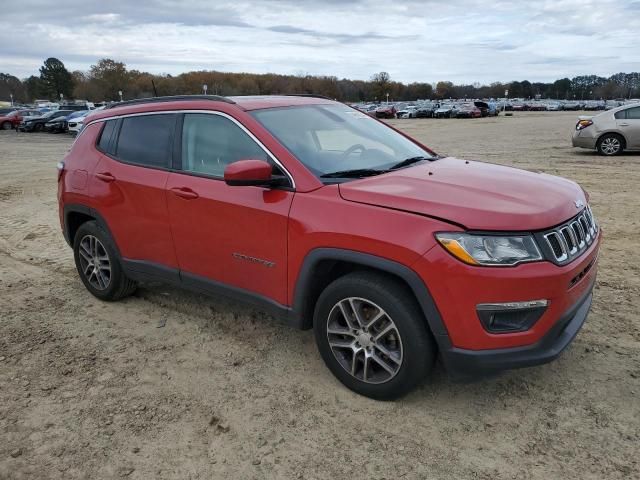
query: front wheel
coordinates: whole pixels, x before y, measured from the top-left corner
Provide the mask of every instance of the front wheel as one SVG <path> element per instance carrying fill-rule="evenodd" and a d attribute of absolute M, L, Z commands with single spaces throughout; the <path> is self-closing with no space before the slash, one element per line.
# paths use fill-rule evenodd
<path fill-rule="evenodd" d="M 314 334 L 321 356 L 332 373 L 346 386 L 357 393 L 374 399 L 389 400 L 400 397 L 414 388 L 425 378 L 432 368 L 435 360 L 436 348 L 421 311 L 405 285 L 393 279 L 377 273 L 356 272 L 337 279 L 326 288 L 320 296 L 316 305 L 314 317 Z"/>
<path fill-rule="evenodd" d="M 11 122 L 7 121 L 6 121 L 2 123 L 1 128 L 4 130 L 9 130 L 13 127 L 12 126 Z"/>
<path fill-rule="evenodd" d="M 619 135 L 615 134 L 606 134 L 599 139 L 597 145 L 597 149 L 600 154 L 604 156 L 614 156 L 622 153 L 623 149 L 623 139 Z"/>

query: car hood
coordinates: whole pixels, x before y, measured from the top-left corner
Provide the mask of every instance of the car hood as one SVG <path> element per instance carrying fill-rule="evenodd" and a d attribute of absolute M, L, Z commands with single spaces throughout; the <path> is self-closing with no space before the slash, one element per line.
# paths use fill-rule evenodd
<path fill-rule="evenodd" d="M 377 176 L 340 184 L 340 194 L 345 200 L 416 213 L 437 218 L 475 230 L 524 231 L 542 230 L 561 223 L 577 214 L 587 202 L 584 192 L 578 184 L 569 180 L 541 173 L 536 173 L 509 167 L 448 157 Z"/>

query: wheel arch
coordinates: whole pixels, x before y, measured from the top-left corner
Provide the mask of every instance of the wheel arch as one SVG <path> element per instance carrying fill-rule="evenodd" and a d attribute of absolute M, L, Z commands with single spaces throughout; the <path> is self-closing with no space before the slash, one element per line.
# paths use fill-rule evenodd
<path fill-rule="evenodd" d="M 63 232 L 65 239 L 70 246 L 73 246 L 75 235 L 80 226 L 88 221 L 96 221 L 101 228 L 109 235 L 118 254 L 120 254 L 119 249 L 109 228 L 105 220 L 96 210 L 81 204 L 70 204 L 64 206 L 63 214 L 64 222 Z"/>
<path fill-rule="evenodd" d="M 603 137 L 607 135 L 615 135 L 621 138 L 623 142 L 622 148 L 626 150 L 628 143 L 627 139 L 624 134 L 619 131 L 613 130 L 606 130 L 608 131 L 600 132 L 599 134 L 596 141 L 596 146 L 598 146 Z"/>
<path fill-rule="evenodd" d="M 295 284 L 292 309 L 293 323 L 301 329 L 308 329 L 312 327 L 313 313 L 317 299 L 326 286 L 338 277 L 355 270 L 370 270 L 393 277 L 407 286 L 421 310 L 426 324 L 440 348 L 449 348 L 451 344 L 446 328 L 432 296 L 427 286 L 417 273 L 408 267 L 395 261 L 369 254 L 350 250 L 334 248 L 317 248 L 308 253 L 302 264 Z"/>

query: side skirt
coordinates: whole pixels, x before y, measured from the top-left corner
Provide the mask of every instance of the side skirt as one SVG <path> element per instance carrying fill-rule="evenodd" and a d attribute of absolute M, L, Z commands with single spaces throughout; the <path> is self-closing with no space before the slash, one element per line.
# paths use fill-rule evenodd
<path fill-rule="evenodd" d="M 122 265 L 125 274 L 131 279 L 142 282 L 149 281 L 157 281 L 175 286 L 191 291 L 215 297 L 221 296 L 252 305 L 282 321 L 293 326 L 297 326 L 299 322 L 294 321 L 291 308 L 274 301 L 262 295 L 193 274 L 150 262 L 127 259 L 121 259 Z"/>

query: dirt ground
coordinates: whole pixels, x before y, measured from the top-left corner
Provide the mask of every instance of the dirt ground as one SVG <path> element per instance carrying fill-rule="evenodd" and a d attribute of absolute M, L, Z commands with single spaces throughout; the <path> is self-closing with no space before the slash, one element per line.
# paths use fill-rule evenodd
<path fill-rule="evenodd" d="M 577 112 L 552 112 L 473 120 L 400 120 L 392 122 L 442 153 L 567 176 L 590 191 L 593 209 L 605 232 L 592 313 L 572 346 L 555 363 L 467 383 L 452 383 L 441 368 L 416 391 L 396 403 L 378 402 L 352 394 L 333 378 L 316 351 L 311 331 L 295 331 L 250 308 L 223 300 L 199 296 L 160 285 L 144 285 L 133 297 L 118 303 L 101 303 L 84 289 L 74 269 L 72 254 L 62 238 L 57 214 L 55 166 L 72 142 L 66 135 L 0 133 L 0 479 L 81 479 L 114 478 L 149 479 L 271 478 L 580 479 L 640 478 L 640 154 L 627 154 L 610 160 L 570 148 L 570 136 Z"/>

